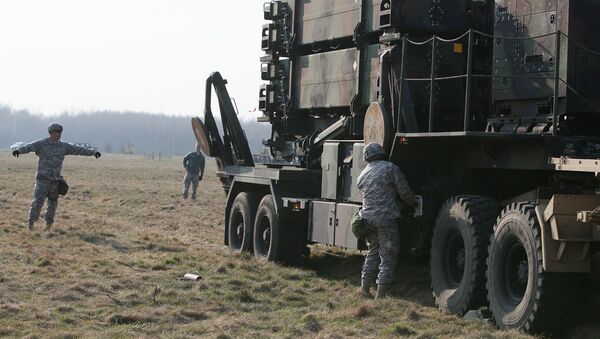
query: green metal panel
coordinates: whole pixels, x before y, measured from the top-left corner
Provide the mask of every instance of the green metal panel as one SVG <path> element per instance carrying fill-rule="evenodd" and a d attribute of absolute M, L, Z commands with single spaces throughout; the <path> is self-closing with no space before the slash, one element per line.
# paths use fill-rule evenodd
<path fill-rule="evenodd" d="M 468 0 L 452 1 L 428 0 L 421 0 L 417 1 L 403 1 L 392 4 L 399 7 L 399 12 L 401 16 L 400 27 L 415 30 L 451 30 L 464 31 L 467 27 L 467 4 Z"/>
<path fill-rule="evenodd" d="M 322 1 L 302 0 L 298 5 L 295 15 L 296 25 L 296 33 L 299 44 L 306 44 L 346 37 L 352 37 L 355 29 L 361 20 L 361 2 L 356 0 L 332 0 Z"/>
<path fill-rule="evenodd" d="M 516 0 L 516 12 L 518 16 L 524 16 L 529 15 L 551 11 L 555 11 L 557 7 L 557 0 L 545 0 L 541 1 L 523 0 Z"/>
<path fill-rule="evenodd" d="M 371 32 L 378 31 L 380 28 L 380 12 L 381 0 L 367 0 L 366 3 L 367 3 L 362 9 L 363 13 L 362 26 L 362 32 L 366 33 Z"/>
<path fill-rule="evenodd" d="M 554 96 L 554 79 L 542 79 L 538 77 L 554 77 L 556 54 L 556 35 L 535 38 L 556 32 L 565 19 L 557 7 L 557 0 L 496 0 L 495 26 L 495 35 L 502 37 L 523 38 L 523 40 L 497 39 L 494 46 L 494 75 L 507 76 L 507 77 L 495 78 L 493 82 L 494 100 L 498 101 L 547 98 Z M 566 63 L 561 62 L 560 74 L 563 79 L 567 77 Z M 567 88 L 562 84 L 559 88 L 559 96 L 565 97 Z M 567 56 L 565 47 L 561 51 L 561 60 L 565 61 Z M 531 78 L 510 79 L 510 76 L 531 76 Z M 567 10 L 563 5 L 562 10 Z"/>
<path fill-rule="evenodd" d="M 551 35 L 541 38 L 521 41 L 518 58 L 521 62 L 517 66 L 517 73 L 521 75 L 544 76 L 553 77 L 555 66 L 553 62 L 556 52 L 556 35 Z M 547 34 L 556 32 L 557 28 L 556 11 L 551 11 L 518 17 L 518 21 L 522 23 L 522 30 L 519 31 L 519 37 L 526 38 L 531 38 Z M 520 79 L 517 86 L 519 90 L 519 97 L 526 98 L 544 98 L 553 96 L 554 86 L 554 79 Z M 564 88 L 558 95 L 565 96 Z M 562 70 L 564 75 L 566 75 L 566 70 Z"/>
<path fill-rule="evenodd" d="M 329 107 L 340 107 L 349 106 L 352 100 L 357 93 L 358 89 L 358 75 L 359 55 L 358 50 L 353 48 L 305 56 L 299 57 L 296 63 L 296 70 L 293 88 L 294 97 L 296 101 L 294 106 L 300 109 L 320 108 Z"/>
<path fill-rule="evenodd" d="M 357 181 L 358 177 L 367 164 L 362 157 L 362 152 L 365 145 L 361 142 L 353 143 L 353 147 L 352 156 L 353 156 L 352 163 L 352 188 L 350 201 L 357 202 L 362 202 L 362 195 L 361 191 L 357 188 Z"/>
<path fill-rule="evenodd" d="M 356 204 L 340 203 L 336 205 L 335 239 L 334 244 L 337 246 L 354 249 L 359 249 L 359 244 L 358 240 L 352 231 L 351 218 L 360 210 L 361 205 Z"/>
<path fill-rule="evenodd" d="M 507 18 L 501 21 L 510 20 L 509 16 L 516 16 L 517 10 L 517 0 L 497 0 L 495 1 L 496 5 L 496 20 L 498 23 L 498 18 L 501 17 L 505 17 Z"/>
<path fill-rule="evenodd" d="M 330 143 L 325 143 L 321 159 L 322 174 L 321 189 L 321 198 L 335 200 L 337 197 L 338 188 L 339 148 L 339 143 L 335 142 Z"/>
<path fill-rule="evenodd" d="M 317 201 L 312 201 L 310 205 L 310 217 L 309 240 L 314 242 L 333 245 L 335 237 L 335 212 L 336 206 L 335 202 Z"/>

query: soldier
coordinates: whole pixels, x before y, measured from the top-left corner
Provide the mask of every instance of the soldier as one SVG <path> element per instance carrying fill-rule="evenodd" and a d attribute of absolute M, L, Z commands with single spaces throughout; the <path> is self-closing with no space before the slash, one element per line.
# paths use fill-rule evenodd
<path fill-rule="evenodd" d="M 60 140 L 63 128 L 59 123 L 51 123 L 48 127 L 49 137 L 32 142 L 21 147 L 13 151 L 12 155 L 18 158 L 20 154 L 25 154 L 34 151 L 38 158 L 38 167 L 36 175 L 36 181 L 29 215 L 28 228 L 32 230 L 35 222 L 38 220 L 40 212 L 46 198 L 48 199 L 45 215 L 46 229 L 50 229 L 54 221 L 54 217 L 58 203 L 59 189 L 59 181 L 64 180 L 61 174 L 62 165 L 65 155 L 82 155 L 100 157 L 101 153 L 90 149 L 77 146 Z"/>
<path fill-rule="evenodd" d="M 415 203 L 415 197 L 399 168 L 391 162 L 385 161 L 385 153 L 383 147 L 375 142 L 366 146 L 363 151 L 363 159 L 368 163 L 366 167 L 358 177 L 357 184 L 363 195 L 363 205 L 359 215 L 369 224 L 371 231 L 367 237 L 368 249 L 362 271 L 361 278 L 361 292 L 366 296 L 370 296 L 370 289 L 376 281 L 377 285 L 376 299 L 384 297 L 390 288 L 399 250 L 399 237 L 397 221 L 401 216 L 401 211 L 405 206 L 413 207 Z M 397 200 L 397 194 L 401 200 Z"/>
<path fill-rule="evenodd" d="M 194 200 L 196 199 L 196 195 L 199 182 L 202 179 L 205 166 L 205 159 L 201 151 L 200 146 L 197 142 L 196 145 L 196 152 L 191 152 L 184 157 L 183 161 L 183 165 L 186 170 L 186 174 L 184 178 L 183 199 L 187 199 L 190 184 L 192 184 L 192 192 L 191 199 Z"/>

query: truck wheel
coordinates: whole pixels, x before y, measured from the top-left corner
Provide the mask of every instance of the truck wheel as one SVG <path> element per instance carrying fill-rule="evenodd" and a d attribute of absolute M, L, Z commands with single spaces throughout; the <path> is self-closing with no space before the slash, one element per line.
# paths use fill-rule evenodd
<path fill-rule="evenodd" d="M 491 230 L 498 211 L 496 201 L 488 197 L 464 195 L 450 198 L 444 204 L 440 210 L 433 232 L 431 251 L 431 284 L 436 305 L 443 311 L 463 315 L 470 309 L 476 309 L 485 304 L 485 265 Z"/>
<path fill-rule="evenodd" d="M 261 260 L 279 262 L 287 264 L 297 264 L 300 258 L 305 251 L 306 244 L 304 240 L 306 237 L 305 230 L 299 220 L 282 217 L 276 213 L 275 204 L 272 195 L 266 195 L 260 202 L 258 207 L 254 224 L 253 246 L 255 256 Z"/>
<path fill-rule="evenodd" d="M 232 205 L 229 218 L 228 231 L 228 238 L 229 248 L 237 253 L 250 251 L 252 247 L 253 224 L 256 211 L 257 197 L 256 193 L 252 192 L 241 192 L 236 197 Z"/>
<path fill-rule="evenodd" d="M 565 327 L 572 309 L 569 305 L 577 298 L 578 275 L 569 274 L 544 273 L 542 263 L 541 231 L 535 211 L 535 204 L 527 202 L 511 204 L 504 208 L 495 224 L 489 247 L 487 278 L 488 299 L 494 322 L 502 329 L 520 329 L 530 333 L 542 331 L 551 332 L 561 327 Z"/>
<path fill-rule="evenodd" d="M 277 215 L 272 195 L 267 195 L 260 201 L 255 219 L 253 241 L 254 253 L 257 258 L 268 261 L 281 261 L 284 248 L 281 226 L 279 222 L 279 216 Z"/>

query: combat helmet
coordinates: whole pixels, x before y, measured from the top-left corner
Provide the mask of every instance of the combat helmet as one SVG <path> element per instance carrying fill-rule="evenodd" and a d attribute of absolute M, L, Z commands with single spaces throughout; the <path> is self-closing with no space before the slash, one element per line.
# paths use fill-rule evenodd
<path fill-rule="evenodd" d="M 382 158 L 385 156 L 385 152 L 383 148 L 380 144 L 376 143 L 371 143 L 367 145 L 366 145 L 364 149 L 363 150 L 363 160 L 366 161 L 370 161 L 375 159 L 376 158 Z"/>
<path fill-rule="evenodd" d="M 48 133 L 51 133 L 55 131 L 60 132 L 62 132 L 63 128 L 63 126 L 55 122 L 52 122 L 48 127 Z"/>

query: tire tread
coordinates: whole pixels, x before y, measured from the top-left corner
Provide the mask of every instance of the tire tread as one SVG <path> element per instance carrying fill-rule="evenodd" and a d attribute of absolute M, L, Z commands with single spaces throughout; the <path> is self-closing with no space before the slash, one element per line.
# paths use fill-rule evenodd
<path fill-rule="evenodd" d="M 471 249 L 473 255 L 474 265 L 471 265 L 470 282 L 467 286 L 467 297 L 462 304 L 452 311 L 460 315 L 464 315 L 469 309 L 476 309 L 486 304 L 486 300 L 485 277 L 487 252 L 492 226 L 497 215 L 498 210 L 497 203 L 494 199 L 484 196 L 474 195 L 461 195 L 448 198 L 440 210 L 448 210 L 454 205 L 460 206 L 466 213 L 467 218 L 471 225 L 472 236 L 475 240 Z M 433 295 L 436 306 L 441 307 L 443 303 L 433 290 Z M 440 222 L 440 215 L 436 221 L 437 226 Z M 431 264 L 432 270 L 435 265 Z"/>
<path fill-rule="evenodd" d="M 532 292 L 534 302 L 531 312 L 520 329 L 529 333 L 552 332 L 559 330 L 572 315 L 572 307 L 568 307 L 577 297 L 577 287 L 579 280 L 575 274 L 561 274 L 544 272 L 543 264 L 541 230 L 535 210 L 536 204 L 532 202 L 519 202 L 510 204 L 503 209 L 497 219 L 490 239 L 488 253 L 490 253 L 499 222 L 509 213 L 517 212 L 522 214 L 525 218 L 534 235 L 535 246 L 537 253 L 537 290 Z M 500 327 L 506 327 L 498 321 L 491 307 L 493 321 Z M 489 292 L 491 287 L 489 279 L 486 284 Z M 488 292 L 488 303 L 493 302 Z M 488 258 L 486 267 L 490 265 L 490 259 Z"/>

